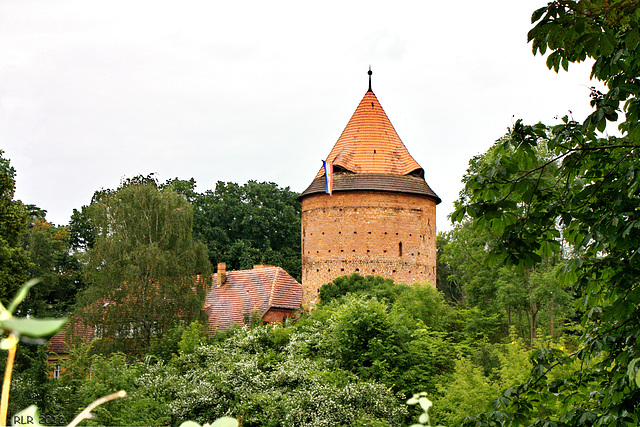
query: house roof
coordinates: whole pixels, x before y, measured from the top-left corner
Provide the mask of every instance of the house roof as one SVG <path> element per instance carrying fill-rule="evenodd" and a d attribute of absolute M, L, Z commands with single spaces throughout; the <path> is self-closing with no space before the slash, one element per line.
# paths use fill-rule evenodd
<path fill-rule="evenodd" d="M 424 172 L 420 165 L 414 160 L 401 140 L 387 116 L 374 93 L 369 89 L 364 96 L 335 145 L 327 157 L 327 162 L 333 163 L 336 172 L 341 168 L 347 171 L 358 174 L 415 175 L 424 176 Z M 315 178 L 320 178 L 324 176 L 324 169 L 320 168 Z"/>
<path fill-rule="evenodd" d="M 73 339 L 78 336 L 81 341 L 86 343 L 91 341 L 94 336 L 94 329 L 84 325 L 80 322 L 71 320 L 73 321 L 68 323 L 52 337 L 49 340 L 47 344 L 48 346 L 47 351 L 59 354 L 69 352 L 70 344 L 68 341 Z M 73 335 L 70 334 L 70 328 L 73 327 Z"/>
<path fill-rule="evenodd" d="M 214 284 L 205 298 L 204 308 L 209 318 L 209 331 L 226 329 L 234 324 L 243 324 L 245 316 L 256 310 L 262 318 L 269 309 L 276 308 L 294 310 L 301 307 L 302 299 L 302 288 L 300 284 L 280 267 L 268 266 L 254 266 L 253 270 L 226 271 L 226 281 L 220 286 L 216 286 L 218 272 L 214 276 Z"/>

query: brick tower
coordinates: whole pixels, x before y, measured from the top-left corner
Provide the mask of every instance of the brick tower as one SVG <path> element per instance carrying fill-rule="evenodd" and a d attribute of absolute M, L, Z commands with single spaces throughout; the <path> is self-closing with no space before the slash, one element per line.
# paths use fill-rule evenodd
<path fill-rule="evenodd" d="M 369 71 L 369 88 L 326 160 L 332 182 L 331 194 L 327 188 L 325 168 L 321 168 L 310 185 L 300 196 L 302 204 L 302 271 L 303 305 L 315 301 L 320 287 L 337 277 L 354 273 L 364 275 L 378 275 L 392 279 L 397 283 L 431 282 L 435 287 L 436 273 L 436 205 L 441 201 L 424 180 L 424 171 L 412 157 L 399 137 L 371 89 L 371 71 Z"/>

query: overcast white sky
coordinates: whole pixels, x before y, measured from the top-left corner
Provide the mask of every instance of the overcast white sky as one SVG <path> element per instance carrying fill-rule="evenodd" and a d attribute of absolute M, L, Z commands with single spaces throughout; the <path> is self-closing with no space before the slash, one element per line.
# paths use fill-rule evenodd
<path fill-rule="evenodd" d="M 438 230 L 450 229 L 447 217 L 462 186 L 460 182 L 471 157 L 485 151 L 520 117 L 529 122 L 550 122 L 571 110 L 578 120 L 588 113 L 589 66 L 571 66 L 569 73 L 556 74 L 546 68 L 544 58 L 533 56 L 526 38 L 532 12 L 547 2 L 543 0 L 372 1 L 184 1 L 1 0 L 0 11 L 0 147 L 17 171 L 17 198 L 47 210 L 50 222 L 67 224 L 73 209 L 89 203 L 94 190 L 117 187 L 122 178 L 155 172 L 160 180 L 196 178 L 199 192 L 214 188 L 216 181 L 271 181 L 300 193 L 309 185 L 366 91 L 368 66 L 373 69 L 373 90 L 410 153 L 425 170 L 427 182 L 444 201 L 438 206 Z"/>

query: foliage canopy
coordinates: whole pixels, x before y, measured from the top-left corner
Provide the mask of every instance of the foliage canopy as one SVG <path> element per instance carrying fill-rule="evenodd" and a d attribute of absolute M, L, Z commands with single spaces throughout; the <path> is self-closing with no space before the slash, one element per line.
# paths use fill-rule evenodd
<path fill-rule="evenodd" d="M 581 1 L 553 1 L 533 14 L 532 22 L 536 24 L 529 34 L 534 53 L 548 53 L 547 65 L 555 70 L 568 69 L 569 63 L 594 59 L 591 76 L 606 85 L 604 90 L 591 89 L 592 112 L 582 123 L 565 116 L 559 125 L 526 125 L 518 120 L 508 135 L 492 146 L 490 160 L 467 174 L 462 199 L 452 218 L 459 222 L 466 216 L 475 220 L 478 227 L 488 229 L 497 236 L 491 248 L 494 261 L 505 261 L 529 268 L 544 257 L 560 252 L 562 238 L 571 246 L 574 256 L 561 275 L 566 284 L 572 283 L 582 296 L 579 306 L 585 331 L 581 349 L 575 356 L 585 362 L 596 358 L 599 362 L 556 381 L 547 382 L 546 371 L 566 360 L 560 352 L 550 350 L 538 352 L 532 378 L 520 387 L 509 389 L 495 404 L 496 411 L 482 416 L 472 423 L 496 425 L 530 423 L 565 425 L 637 425 L 640 421 L 640 392 L 637 377 L 640 353 L 637 342 L 640 305 L 638 242 L 640 238 L 640 176 L 638 165 L 640 142 L 640 3 L 629 0 L 603 0 Z M 534 395 L 539 393 L 546 399 L 557 399 L 565 411 L 559 419 L 551 419 L 535 411 Z M 602 133 L 617 121 L 617 136 Z M 539 148 L 545 145 L 549 156 L 541 157 Z"/>
<path fill-rule="evenodd" d="M 28 213 L 23 204 L 18 200 L 14 200 L 15 186 L 15 169 L 10 165 L 10 161 L 2 156 L 4 151 L 0 150 L 0 302 L 7 304 L 12 295 L 16 292 L 20 283 L 26 282 L 30 265 L 29 254 L 19 246 L 20 236 L 27 230 Z"/>
<path fill-rule="evenodd" d="M 81 312 L 82 321 L 87 325 L 96 325 L 98 335 L 97 348 L 101 351 L 121 350 L 129 353 L 148 348 L 152 340 L 161 336 L 177 322 L 187 324 L 203 315 L 201 309 L 210 269 L 204 245 L 193 240 L 192 235 L 193 210 L 185 199 L 169 188 L 161 189 L 152 178 L 139 177 L 125 182 L 116 190 L 106 190 L 95 194 L 89 209 L 89 214 L 96 244 L 87 251 L 86 275 L 90 284 L 83 296 L 84 306 Z M 198 281 L 195 275 L 201 275 Z"/>

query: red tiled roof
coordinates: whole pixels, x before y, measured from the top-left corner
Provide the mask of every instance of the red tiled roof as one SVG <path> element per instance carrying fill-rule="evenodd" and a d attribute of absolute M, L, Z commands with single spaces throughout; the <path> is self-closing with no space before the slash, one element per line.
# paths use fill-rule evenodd
<path fill-rule="evenodd" d="M 213 285 L 205 298 L 204 308 L 209 318 L 209 327 L 210 331 L 226 329 L 234 324 L 243 324 L 245 315 L 250 315 L 253 310 L 257 310 L 261 318 L 271 308 L 281 308 L 293 310 L 300 308 L 302 301 L 302 288 L 300 284 L 280 267 L 266 266 L 261 266 L 250 270 L 226 271 L 226 282 L 221 286 L 216 286 L 217 280 L 217 274 L 214 275 Z"/>
<path fill-rule="evenodd" d="M 48 340 L 48 351 L 59 354 L 69 352 L 70 343 L 66 341 L 78 336 L 83 342 L 88 343 L 94 338 L 94 329 L 86 326 L 72 318 L 72 321 L 68 323 L 57 333 Z M 73 336 L 70 336 L 69 329 L 73 324 L 74 332 Z"/>
<path fill-rule="evenodd" d="M 333 163 L 334 167 L 343 168 L 353 173 L 364 174 L 405 175 L 412 174 L 423 176 L 424 172 L 418 163 L 414 160 L 397 134 L 394 128 L 373 92 L 369 90 L 363 98 L 326 160 Z M 324 177 L 324 171 L 322 167 L 317 174 L 316 178 Z"/>

